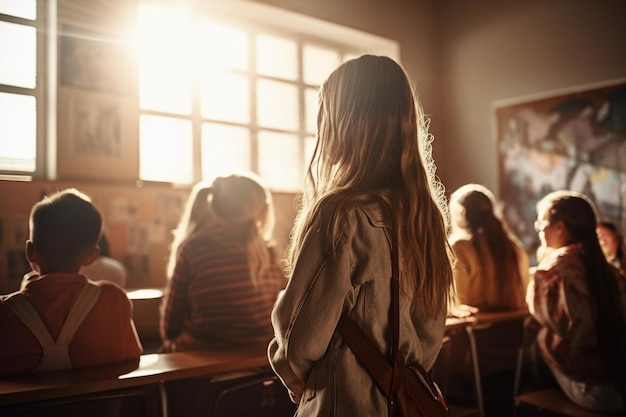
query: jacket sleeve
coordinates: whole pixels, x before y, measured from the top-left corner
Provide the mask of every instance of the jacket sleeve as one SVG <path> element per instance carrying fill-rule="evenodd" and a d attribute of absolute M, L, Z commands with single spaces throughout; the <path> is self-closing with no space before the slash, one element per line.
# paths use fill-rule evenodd
<path fill-rule="evenodd" d="M 304 391 L 311 368 L 324 354 L 331 340 L 343 308 L 344 301 L 351 288 L 351 253 L 346 242 L 342 241 L 332 256 L 330 253 L 328 236 L 315 223 L 306 236 L 301 250 L 298 256 L 291 276 L 285 290 L 279 298 L 272 313 L 272 323 L 275 335 L 268 348 L 268 354 L 270 363 L 287 388 L 293 401 L 298 403 Z"/>
<path fill-rule="evenodd" d="M 556 334 L 563 335 L 567 333 L 570 322 L 570 317 L 564 282 L 554 268 L 549 270 L 537 270 L 531 283 L 528 288 L 527 301 L 530 313 L 537 322 L 543 326 L 548 328 Z"/>

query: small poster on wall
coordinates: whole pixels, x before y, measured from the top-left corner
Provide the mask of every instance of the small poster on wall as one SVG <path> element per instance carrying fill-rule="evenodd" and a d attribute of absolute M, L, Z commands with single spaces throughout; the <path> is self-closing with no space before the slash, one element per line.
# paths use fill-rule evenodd
<path fill-rule="evenodd" d="M 128 42 L 85 30 L 64 25 L 60 36 L 58 110 L 58 174 L 61 179 L 75 179 L 135 180 L 138 176 L 138 124 L 137 85 L 135 65 Z"/>
<path fill-rule="evenodd" d="M 532 226 L 536 216 L 535 204 L 545 195 L 556 190 L 567 189 L 585 194 L 595 202 L 602 220 L 614 221 L 622 230 L 626 230 L 626 78 L 591 86 L 586 86 L 540 96 L 494 103 L 494 121 L 499 153 L 500 194 L 504 207 L 504 215 L 513 232 L 519 237 L 532 256 L 539 244 L 539 240 Z"/>

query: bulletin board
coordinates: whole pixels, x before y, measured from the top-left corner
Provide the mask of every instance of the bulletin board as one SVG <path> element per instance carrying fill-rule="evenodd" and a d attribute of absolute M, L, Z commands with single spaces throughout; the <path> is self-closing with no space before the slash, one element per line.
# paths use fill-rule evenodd
<path fill-rule="evenodd" d="M 532 256 L 540 243 L 532 225 L 536 217 L 536 202 L 552 191 L 565 189 L 580 192 L 591 198 L 596 205 L 601 219 L 613 221 L 626 231 L 626 78 L 594 85 L 579 87 L 534 97 L 495 103 L 493 107 L 494 127 L 498 148 L 500 195 L 503 205 L 503 214 L 510 228 L 520 239 Z"/>

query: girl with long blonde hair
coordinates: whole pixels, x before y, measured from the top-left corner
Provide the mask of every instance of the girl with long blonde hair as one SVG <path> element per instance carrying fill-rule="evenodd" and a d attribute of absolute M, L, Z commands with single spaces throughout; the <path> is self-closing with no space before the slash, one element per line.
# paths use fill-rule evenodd
<path fill-rule="evenodd" d="M 389 353 L 389 316 L 391 267 L 390 242 L 398 235 L 400 259 L 400 348 L 408 363 L 420 362 L 427 370 L 433 365 L 443 339 L 448 293 L 453 282 L 446 236 L 446 206 L 442 188 L 435 177 L 426 122 L 405 71 L 398 63 L 385 56 L 364 55 L 340 65 L 328 78 L 320 89 L 317 142 L 309 168 L 288 254 L 289 283 L 272 314 L 275 336 L 269 347 L 270 362 L 300 408 L 298 414 L 310 416 L 387 415 L 387 402 L 335 329 L 341 315 L 345 314 L 357 322 L 384 353 Z"/>

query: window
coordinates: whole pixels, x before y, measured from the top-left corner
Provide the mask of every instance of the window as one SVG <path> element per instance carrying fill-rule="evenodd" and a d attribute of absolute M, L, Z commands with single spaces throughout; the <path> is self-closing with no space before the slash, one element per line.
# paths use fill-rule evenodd
<path fill-rule="evenodd" d="M 319 86 L 332 70 L 343 61 L 371 48 L 371 37 L 358 42 L 323 38 L 318 34 L 330 31 L 317 30 L 307 33 L 302 29 L 305 25 L 285 30 L 288 22 L 294 23 L 291 16 L 262 16 L 269 8 L 248 3 L 227 13 L 195 10 L 146 2 L 139 6 L 138 36 L 140 125 L 140 179 L 145 180 L 190 183 L 202 180 L 209 181 L 217 175 L 233 170 L 250 170 L 258 173 L 273 190 L 294 192 L 301 188 L 306 166 L 314 148 Z M 395 52 L 395 43 L 391 42 L 391 49 Z"/>
<path fill-rule="evenodd" d="M 39 152 L 38 144 L 42 142 L 44 131 L 43 78 L 43 63 L 38 57 L 44 41 L 42 26 L 45 1 L 29 0 L 0 0 L 0 174 L 5 174 L 30 177 L 38 175 L 43 171 L 43 153 Z"/>

